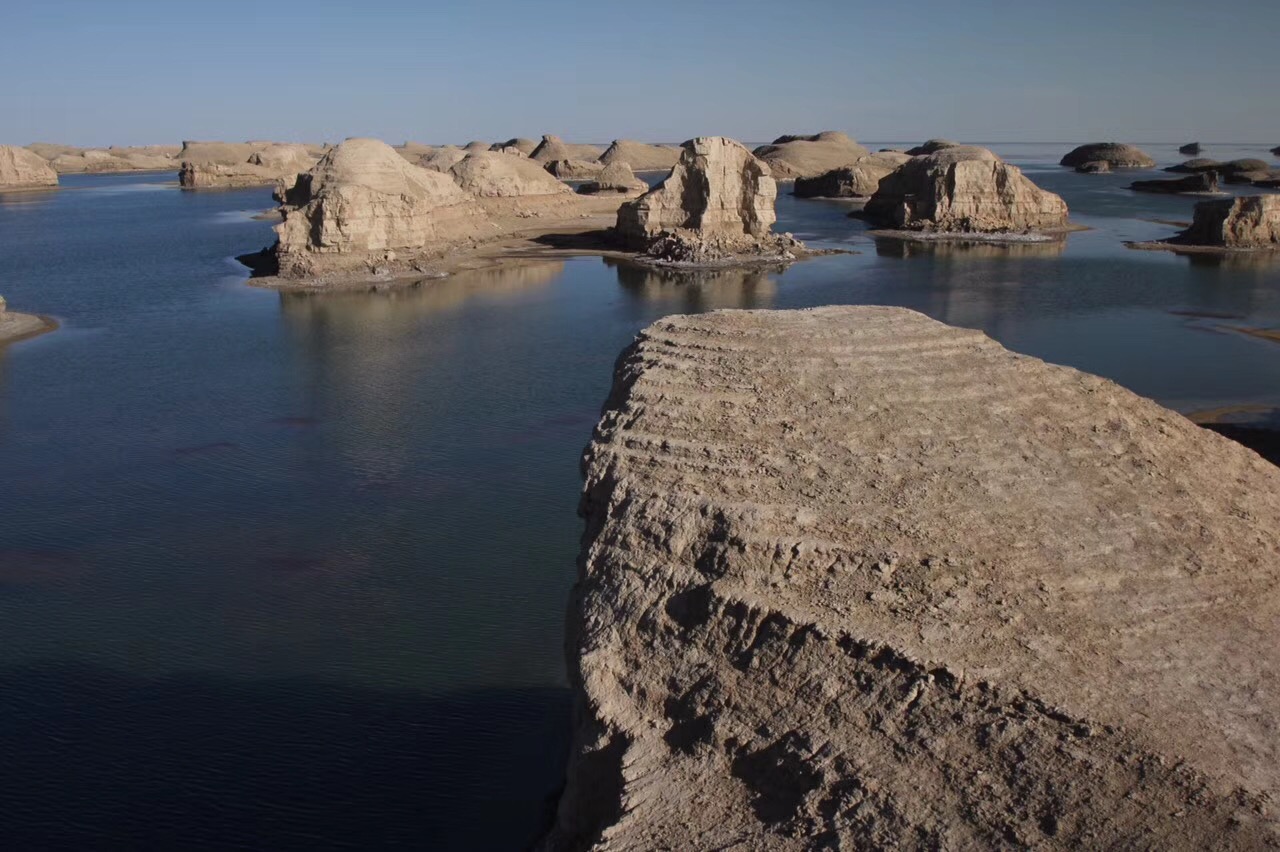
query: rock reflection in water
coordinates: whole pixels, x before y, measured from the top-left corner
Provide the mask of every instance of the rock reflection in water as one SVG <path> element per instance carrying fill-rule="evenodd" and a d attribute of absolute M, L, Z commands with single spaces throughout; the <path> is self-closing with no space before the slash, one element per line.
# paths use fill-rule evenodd
<path fill-rule="evenodd" d="M 605 263 L 615 269 L 624 292 L 642 301 L 669 305 L 672 311 L 690 312 L 728 308 L 767 308 L 773 305 L 776 294 L 776 276 L 786 267 L 760 267 L 686 270 L 654 267 L 605 258 Z"/>
<path fill-rule="evenodd" d="M 1037 241 L 1033 242 L 1028 241 L 1001 243 L 987 241 L 945 240 L 915 240 L 885 237 L 876 237 L 875 242 L 877 255 L 882 257 L 905 258 L 921 256 L 931 257 L 982 260 L 994 258 L 1047 258 L 1062 255 L 1066 245 L 1066 240 Z"/>

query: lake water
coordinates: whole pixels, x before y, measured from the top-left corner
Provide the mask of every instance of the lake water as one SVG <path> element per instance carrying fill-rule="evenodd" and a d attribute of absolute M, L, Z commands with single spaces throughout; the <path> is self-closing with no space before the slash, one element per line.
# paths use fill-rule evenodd
<path fill-rule="evenodd" d="M 168 175 L 64 177 L 59 193 L 0 196 L 0 289 L 12 308 L 55 315 L 61 330 L 0 350 L 0 817 L 3 848 L 522 848 L 543 829 L 562 774 L 569 725 L 561 630 L 578 547 L 578 460 L 609 387 L 613 361 L 639 328 L 666 314 L 732 307 L 794 308 L 830 304 L 898 304 L 989 333 L 1012 349 L 1100 374 L 1183 411 L 1242 405 L 1242 416 L 1266 420 L 1280 404 L 1280 345 L 1238 330 L 1280 325 L 1280 264 L 1129 251 L 1119 241 L 1167 236 L 1174 229 L 1150 220 L 1189 220 L 1194 199 L 1136 195 L 1123 188 L 1140 174 L 1081 176 L 1053 165 L 1071 145 L 993 145 L 1040 184 L 1063 195 L 1085 230 L 1059 246 L 957 248 L 872 241 L 843 204 L 779 197 L 779 229 L 860 254 L 821 258 L 773 271 L 673 277 L 587 257 L 462 276 L 385 294 L 284 295 L 249 287 L 233 256 L 269 243 L 270 225 L 249 217 L 271 205 L 268 189 L 183 194 Z M 1209 146 L 1207 157 L 1266 156 L 1264 146 Z M 1149 145 L 1163 165 L 1181 160 L 1172 145 Z"/>

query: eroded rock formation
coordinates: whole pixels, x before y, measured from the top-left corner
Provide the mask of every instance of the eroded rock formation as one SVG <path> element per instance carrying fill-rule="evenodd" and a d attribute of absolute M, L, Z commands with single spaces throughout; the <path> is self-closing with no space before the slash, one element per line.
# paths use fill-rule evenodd
<path fill-rule="evenodd" d="M 815 177 L 851 164 L 870 153 L 868 149 L 857 143 L 846 134 L 835 131 L 827 131 L 811 136 L 788 135 L 780 137 L 770 144 L 757 148 L 754 154 L 768 164 L 774 177 L 778 180 L 791 180 Z"/>
<path fill-rule="evenodd" d="M 627 162 L 614 158 L 599 174 L 594 180 L 590 181 L 579 187 L 578 192 L 582 194 L 592 194 L 613 193 L 626 194 L 641 193 L 648 190 L 648 185 L 636 177 L 630 166 Z"/>
<path fill-rule="evenodd" d="M 1202 150 L 1201 144 L 1197 142 L 1189 143 L 1179 147 L 1179 153 L 1190 156 L 1196 156 L 1200 154 Z"/>
<path fill-rule="evenodd" d="M 798 197 L 807 198 L 850 198 L 869 197 L 875 193 L 881 180 L 911 159 L 911 155 L 894 152 L 881 152 L 862 157 L 849 166 L 840 168 L 813 178 L 799 178 L 795 181 L 793 193 Z"/>
<path fill-rule="evenodd" d="M 186 189 L 231 188 L 272 185 L 281 181 L 291 184 L 295 176 L 313 167 L 318 160 L 307 147 L 301 144 L 269 143 L 254 150 L 242 162 L 230 163 L 209 159 L 218 151 L 210 151 L 203 159 L 182 161 L 179 173 L 179 185 Z M 228 146 L 226 156 L 241 153 L 236 146 Z"/>
<path fill-rule="evenodd" d="M 1166 194 L 1206 194 L 1219 192 L 1218 174 L 1213 171 L 1205 171 L 1177 179 L 1135 181 L 1129 187 L 1135 191 Z"/>
<path fill-rule="evenodd" d="M 680 156 L 680 148 L 673 146 L 655 145 L 628 140 L 615 140 L 599 158 L 601 163 L 608 165 L 618 162 L 625 162 L 632 171 L 665 171 L 674 167 Z"/>
<path fill-rule="evenodd" d="M 38 316 L 8 311 L 6 300 L 0 295 L 0 344 L 6 343 L 33 336 L 50 330 L 54 327 L 52 323 Z"/>
<path fill-rule="evenodd" d="M 544 195 L 556 196 L 571 195 L 572 191 L 568 186 L 548 173 L 539 163 L 523 156 L 487 151 L 470 154 L 450 169 L 449 173 L 464 191 L 476 196 L 486 198 L 516 197 Z"/>
<path fill-rule="evenodd" d="M 563 159 L 545 162 L 545 170 L 552 175 L 562 180 L 590 180 L 599 175 L 604 169 L 604 165 L 598 161 L 592 160 Z"/>
<path fill-rule="evenodd" d="M 14 146 L 0 145 L 0 190 L 49 188 L 58 185 L 58 175 L 45 159 L 34 152 L 27 149 Z"/>
<path fill-rule="evenodd" d="M 948 148 L 959 147 L 960 143 L 955 142 L 947 139 L 930 139 L 921 145 L 908 149 L 906 153 L 912 156 L 916 156 L 929 155 Z"/>
<path fill-rule="evenodd" d="M 968 146 L 958 146 L 943 149 L 931 155 L 914 157 L 880 182 L 878 189 L 865 206 L 865 216 L 876 225 L 897 229 L 951 233 L 991 234 L 996 233 L 1030 233 L 1060 230 L 1067 226 L 1067 207 L 1062 198 L 1037 186 L 1016 167 L 1006 163 L 987 149 Z"/>
<path fill-rule="evenodd" d="M 1063 157 L 1060 164 L 1064 166 L 1075 167 L 1085 162 L 1096 161 L 1107 162 L 1113 169 L 1126 168 L 1151 168 L 1155 166 L 1155 161 L 1138 147 L 1120 143 L 1091 143 L 1077 147 Z"/>
<path fill-rule="evenodd" d="M 574 160 L 593 161 L 598 160 L 603 152 L 601 148 L 593 145 L 567 143 L 555 135 L 544 135 L 540 143 L 529 156 L 542 163 L 548 163 L 559 160 Z"/>
<path fill-rule="evenodd" d="M 1006 351 L 979 332 L 953 328 L 900 308 L 861 307 L 670 316 L 649 327 L 620 359 L 611 396 L 584 461 L 586 530 L 569 620 L 570 674 L 577 696 L 574 746 L 550 850 L 729 849 L 1260 849 L 1280 844 L 1274 803 L 1280 786 L 1280 470 L 1240 446 L 1108 381 Z"/>
<path fill-rule="evenodd" d="M 513 153 L 517 152 L 524 156 L 529 156 L 536 150 L 538 143 L 532 140 L 518 137 L 501 142 L 495 143 L 491 146 L 491 150 L 506 153 Z"/>
<path fill-rule="evenodd" d="M 1202 202 L 1196 205 L 1192 225 L 1173 241 L 1184 245 L 1244 249 L 1280 249 L 1280 195 L 1258 195 Z"/>

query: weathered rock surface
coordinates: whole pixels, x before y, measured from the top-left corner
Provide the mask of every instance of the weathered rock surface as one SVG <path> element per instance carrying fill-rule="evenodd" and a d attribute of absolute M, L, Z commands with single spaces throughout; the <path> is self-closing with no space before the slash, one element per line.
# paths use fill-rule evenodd
<path fill-rule="evenodd" d="M 45 159 L 30 150 L 14 146 L 0 145 L 0 190 L 48 188 L 58 185 L 58 175 Z"/>
<path fill-rule="evenodd" d="M 1204 158 L 1193 158 L 1182 163 L 1167 167 L 1163 170 L 1172 173 L 1197 173 L 1211 171 L 1220 171 L 1224 170 L 1224 163 L 1216 160 Z"/>
<path fill-rule="evenodd" d="M 1199 155 L 1203 149 L 1199 142 L 1185 144 L 1179 147 L 1179 153 L 1186 155 L 1193 156 Z"/>
<path fill-rule="evenodd" d="M 372 139 L 348 139 L 327 153 L 312 170 L 298 176 L 295 185 L 282 195 L 283 221 L 274 228 L 279 238 L 275 251 L 281 277 L 306 277 L 329 271 L 342 271 L 371 267 L 393 259 L 397 251 L 441 251 L 488 234 L 492 230 L 476 199 L 463 190 L 451 176 L 411 165 L 385 143 Z"/>
<path fill-rule="evenodd" d="M 769 145 L 761 146 L 754 151 L 755 155 L 768 164 L 774 177 L 778 180 L 789 180 L 816 177 L 838 168 L 845 167 L 870 154 L 869 150 L 842 132 L 827 131 L 811 136 L 782 136 Z"/>
<path fill-rule="evenodd" d="M 795 182 L 793 192 L 795 196 L 805 198 L 850 198 L 869 197 L 875 193 L 881 180 L 912 159 L 911 155 L 894 152 L 880 152 L 862 157 L 849 166 L 840 168 L 813 178 L 798 178 Z"/>
<path fill-rule="evenodd" d="M 237 163 L 226 163 L 209 158 L 223 155 L 217 149 L 197 151 L 203 158 L 196 160 L 182 160 L 178 183 L 185 189 L 200 189 L 231 188 L 270 185 L 283 181 L 288 185 L 292 184 L 295 176 L 313 167 L 318 160 L 306 146 L 300 144 L 267 143 L 258 148 L 251 144 L 252 151 L 245 160 Z M 230 156 L 241 152 L 233 148 L 228 148 L 225 155 Z"/>
<path fill-rule="evenodd" d="M 614 159 L 601 171 L 596 179 L 584 184 L 577 189 L 580 194 L 595 194 L 610 193 L 629 194 L 646 192 L 649 187 L 645 182 L 637 178 L 628 163 L 618 159 Z"/>
<path fill-rule="evenodd" d="M 522 156 L 486 151 L 469 154 L 448 172 L 463 190 L 478 197 L 492 198 L 548 195 L 555 196 L 572 194 L 572 189 L 551 175 L 537 162 Z"/>
<path fill-rule="evenodd" d="M 393 147 L 395 151 L 408 161 L 416 165 L 423 157 L 428 156 L 436 150 L 435 146 L 427 145 L 411 141 L 406 141 L 400 146 Z"/>
<path fill-rule="evenodd" d="M 777 189 L 769 168 L 738 142 L 722 137 L 700 137 L 683 144 L 681 158 L 664 182 L 634 201 L 625 202 L 618 210 L 616 232 L 628 246 L 658 259 L 690 263 L 709 263 L 737 257 L 784 254 L 799 244 L 787 237 L 781 238 L 770 231 L 776 219 L 774 207 Z"/>
<path fill-rule="evenodd" d="M 929 155 L 948 148 L 959 147 L 960 143 L 945 139 L 930 139 L 921 145 L 907 150 L 907 155 L 916 156 Z"/>
<path fill-rule="evenodd" d="M 1280 195 L 1258 195 L 1202 202 L 1196 205 L 1191 226 L 1173 241 L 1186 245 L 1243 249 L 1280 248 Z"/>
<path fill-rule="evenodd" d="M 501 142 L 495 143 L 490 150 L 507 153 L 518 152 L 525 156 L 529 156 L 536 150 L 538 143 L 532 140 L 518 137 Z"/>
<path fill-rule="evenodd" d="M 188 162 L 200 164 L 217 163 L 227 165 L 237 165 L 246 163 L 253 154 L 263 146 L 246 143 L 183 141 L 181 150 L 176 158 L 179 162 Z"/>
<path fill-rule="evenodd" d="M 553 135 L 545 135 L 539 144 L 530 155 L 533 159 L 543 163 L 571 160 L 596 161 L 603 154 L 603 150 L 597 146 L 591 145 L 566 143 L 558 137 Z"/>
<path fill-rule="evenodd" d="M 569 621 L 570 674 L 577 696 L 574 748 L 550 850 L 733 849 L 1275 849 L 1280 757 L 1280 471 L 1255 454 L 1107 381 L 1006 351 L 978 332 L 948 327 L 900 308 L 861 307 L 670 316 L 649 327 L 619 362 L 610 399 L 584 460 L 586 529 Z"/>
<path fill-rule="evenodd" d="M 562 159 L 545 162 L 545 170 L 550 174 L 562 180 L 590 180 L 601 174 L 605 166 L 597 160 Z"/>
<path fill-rule="evenodd" d="M 1179 179 L 1150 180 L 1133 182 L 1130 186 L 1133 191 L 1167 194 L 1202 194 L 1219 192 L 1218 174 L 1214 170 L 1190 175 Z"/>
<path fill-rule="evenodd" d="M 1037 186 L 1016 167 L 1006 163 L 987 149 L 957 145 L 926 156 L 914 157 L 880 182 L 878 189 L 868 202 L 864 212 L 866 218 L 878 225 L 897 229 L 953 233 L 1029 233 L 1059 230 L 1067 226 L 1068 207 L 1062 198 Z"/>
<path fill-rule="evenodd" d="M 0 345 L 20 339 L 33 336 L 50 330 L 54 327 L 52 323 L 41 317 L 7 310 L 6 300 L 0 295 Z"/>
<path fill-rule="evenodd" d="M 1090 174 L 1103 174 L 1112 172 L 1110 163 L 1103 161 L 1087 161 L 1075 167 L 1075 171 L 1079 173 Z"/>
<path fill-rule="evenodd" d="M 1138 147 L 1120 143 L 1091 143 L 1077 147 L 1062 158 L 1060 165 L 1074 167 L 1089 161 L 1107 161 L 1113 169 L 1126 168 L 1151 168 L 1155 166 L 1155 161 Z"/>
<path fill-rule="evenodd" d="M 462 148 L 451 144 L 434 149 L 418 158 L 415 164 L 425 169 L 442 173 L 447 173 L 467 156 L 467 152 Z"/>
<path fill-rule="evenodd" d="M 674 167 L 680 157 L 681 149 L 675 146 L 655 145 L 628 140 L 614 140 L 598 160 L 607 166 L 617 162 L 625 162 L 632 171 L 667 171 Z"/>

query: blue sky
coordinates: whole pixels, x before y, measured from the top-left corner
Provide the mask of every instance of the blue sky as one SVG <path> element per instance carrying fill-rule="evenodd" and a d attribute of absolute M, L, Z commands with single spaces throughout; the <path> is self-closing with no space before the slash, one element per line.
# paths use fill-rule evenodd
<path fill-rule="evenodd" d="M 335 140 L 356 134 L 433 143 L 555 134 L 584 142 L 622 137 L 674 141 L 702 134 L 722 134 L 757 142 L 783 133 L 838 129 L 870 141 L 949 137 L 973 141 L 1230 141 L 1280 144 L 1278 0 L 913 1 L 807 0 L 630 3 L 504 0 L 481 2 L 102 2 L 6 0 L 0 52 L 0 143 L 132 144 L 197 139 Z"/>

